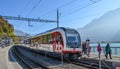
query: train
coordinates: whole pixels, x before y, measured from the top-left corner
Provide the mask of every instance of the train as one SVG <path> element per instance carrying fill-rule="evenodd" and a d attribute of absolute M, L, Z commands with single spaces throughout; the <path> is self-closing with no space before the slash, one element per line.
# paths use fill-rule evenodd
<path fill-rule="evenodd" d="M 56 53 L 59 54 L 63 54 L 66 58 L 66 56 L 68 57 L 75 58 L 75 59 L 82 56 L 81 53 L 82 53 L 81 44 L 81 40 L 80 35 L 76 30 L 72 28 L 58 27 L 59 28 L 55 28 L 42 33 L 36 35 L 32 37 L 25 40 L 24 41 L 25 44 L 29 44 L 29 46 L 30 46 L 37 49 L 44 50 L 48 52 Z"/>

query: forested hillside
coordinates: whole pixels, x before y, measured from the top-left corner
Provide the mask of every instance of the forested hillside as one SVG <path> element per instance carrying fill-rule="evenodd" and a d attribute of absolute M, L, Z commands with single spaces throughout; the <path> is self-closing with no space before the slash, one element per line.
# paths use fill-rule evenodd
<path fill-rule="evenodd" d="M 16 40 L 16 36 L 14 34 L 14 29 L 13 25 L 9 24 L 6 20 L 1 17 L 0 18 L 0 39 L 5 38 L 3 37 L 11 38 L 15 41 Z"/>

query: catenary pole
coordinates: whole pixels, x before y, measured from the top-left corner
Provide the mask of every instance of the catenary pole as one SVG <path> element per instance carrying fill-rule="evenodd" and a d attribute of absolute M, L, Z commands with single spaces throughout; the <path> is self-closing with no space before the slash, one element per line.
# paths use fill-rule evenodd
<path fill-rule="evenodd" d="M 59 26 L 59 9 L 57 9 L 57 29 Z"/>

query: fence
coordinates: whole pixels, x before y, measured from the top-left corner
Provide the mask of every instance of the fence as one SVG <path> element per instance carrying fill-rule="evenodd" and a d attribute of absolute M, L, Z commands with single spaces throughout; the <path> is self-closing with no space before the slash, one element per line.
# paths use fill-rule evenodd
<path fill-rule="evenodd" d="M 119 56 L 120 58 L 120 47 L 111 47 L 112 53 L 112 55 L 117 56 Z M 95 54 L 99 53 L 97 51 L 97 46 L 91 46 L 91 52 Z M 105 54 L 105 47 L 102 47 L 102 52 L 100 53 Z"/>

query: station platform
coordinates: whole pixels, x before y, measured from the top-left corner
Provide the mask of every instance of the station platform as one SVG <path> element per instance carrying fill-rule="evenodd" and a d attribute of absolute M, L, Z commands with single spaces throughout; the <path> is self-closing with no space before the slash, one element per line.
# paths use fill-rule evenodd
<path fill-rule="evenodd" d="M 120 56 L 116 56 L 112 55 L 112 59 L 109 58 L 109 54 L 108 57 L 108 58 L 107 60 L 104 54 L 101 54 L 101 59 L 100 57 L 102 65 L 109 67 L 111 68 L 109 69 L 116 69 L 118 66 L 119 68 L 120 69 Z M 90 62 L 92 66 L 93 63 L 95 63 L 99 64 L 99 59 L 98 54 L 95 54 L 91 52 L 90 55 L 90 57 L 89 57 L 86 55 L 82 55 L 82 58 L 79 59 L 84 62 L 84 61 L 89 62 Z M 25 45 L 23 46 L 30 47 L 26 45 Z"/>
<path fill-rule="evenodd" d="M 92 62 L 96 62 L 99 63 L 99 60 L 100 60 L 102 61 L 100 62 L 106 66 L 111 67 L 113 69 L 118 69 L 116 68 L 120 69 L 120 56 L 112 56 L 112 59 L 109 58 L 109 54 L 108 57 L 108 58 L 107 60 L 104 54 L 101 54 L 101 58 L 99 59 L 98 55 L 98 54 L 91 53 L 89 57 L 86 55 L 84 55 L 83 54 L 82 59 L 86 61 L 90 61 L 92 64 Z"/>
<path fill-rule="evenodd" d="M 13 58 L 12 53 L 11 55 L 10 50 L 11 46 L 7 46 L 9 47 L 3 47 L 5 48 L 0 47 L 0 69 L 22 69 L 20 67 Z"/>
<path fill-rule="evenodd" d="M 1 48 L 0 46 L 0 69 L 21 69 L 20 66 L 15 62 L 17 61 L 14 61 L 11 52 L 10 54 L 10 50 L 11 46 L 7 46 L 9 47 Z M 101 60 L 103 64 L 110 67 L 110 65 L 113 69 L 117 69 L 116 67 L 119 67 L 118 69 L 119 69 L 120 69 L 120 61 L 120 56 L 112 56 L 112 59 L 110 59 L 108 58 L 107 60 L 103 54 L 101 56 Z M 88 55 L 83 55 L 82 57 L 83 61 L 87 61 L 91 62 L 92 65 L 92 62 L 97 62 L 98 64 L 99 61 L 98 54 L 90 53 L 90 57 L 86 56 Z M 108 56 L 109 58 L 109 55 Z"/>

